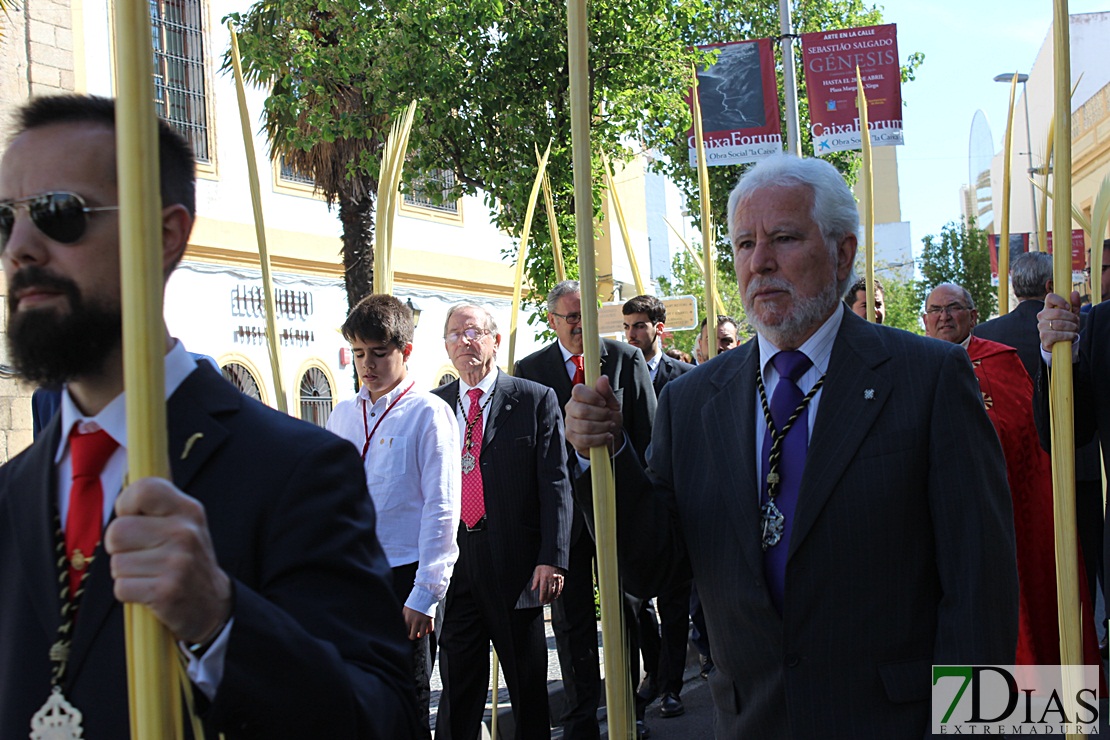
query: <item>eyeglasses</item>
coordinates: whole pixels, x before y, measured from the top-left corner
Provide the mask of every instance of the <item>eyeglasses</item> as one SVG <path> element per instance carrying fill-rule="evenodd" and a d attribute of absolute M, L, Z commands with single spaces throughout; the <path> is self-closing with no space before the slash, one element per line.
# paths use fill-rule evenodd
<path fill-rule="evenodd" d="M 445 335 L 444 339 L 450 343 L 457 343 L 464 338 L 472 342 L 478 341 L 492 333 L 488 330 L 471 327 L 459 332 L 452 332 Z"/>
<path fill-rule="evenodd" d="M 952 303 L 944 306 L 930 306 L 926 309 L 925 313 L 929 315 L 937 315 L 943 312 L 949 315 L 953 315 L 959 311 L 969 310 L 969 308 L 957 303 Z"/>
<path fill-rule="evenodd" d="M 582 323 L 582 313 L 561 314 L 551 311 L 551 315 L 564 319 L 568 324 L 575 325 Z"/>
<path fill-rule="evenodd" d="M 1091 267 L 1085 267 L 1083 271 L 1085 275 L 1089 278 L 1091 274 Z M 1110 269 L 1110 265 L 1103 265 L 1101 269 L 1102 274 L 1104 274 Z"/>
<path fill-rule="evenodd" d="M 89 213 L 118 210 L 120 206 L 109 206 L 89 207 L 79 194 L 68 192 L 51 192 L 18 200 L 0 202 L 0 252 L 5 248 L 13 228 L 17 209 L 26 209 L 31 220 L 38 230 L 51 239 L 62 244 L 73 244 L 79 241 L 86 231 Z"/>

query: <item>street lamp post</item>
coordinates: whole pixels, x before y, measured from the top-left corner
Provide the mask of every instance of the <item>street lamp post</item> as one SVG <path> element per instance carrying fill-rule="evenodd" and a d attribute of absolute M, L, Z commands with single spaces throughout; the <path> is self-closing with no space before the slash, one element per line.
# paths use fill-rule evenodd
<path fill-rule="evenodd" d="M 1027 174 L 1031 177 L 1036 171 L 1033 165 L 1031 141 L 1029 107 L 1026 83 L 1029 78 L 1028 75 L 1018 73 L 1016 77 L 1018 82 L 1022 84 L 1026 120 L 1027 156 L 1028 167 Z M 1037 231 L 1037 212 L 1035 187 L 1030 179 L 1030 189 L 1032 221 L 1032 225 L 1030 229 L 1031 239 Z M 1011 84 L 1016 73 L 1004 73 L 995 76 L 993 81 Z M 1043 249 L 1045 245 L 1038 245 L 1038 249 Z"/>

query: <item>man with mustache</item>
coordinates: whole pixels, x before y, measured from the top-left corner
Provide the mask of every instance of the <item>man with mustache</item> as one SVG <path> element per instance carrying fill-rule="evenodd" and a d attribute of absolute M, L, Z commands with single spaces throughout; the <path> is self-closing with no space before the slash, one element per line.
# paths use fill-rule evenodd
<path fill-rule="evenodd" d="M 564 738 L 577 740 L 598 740 L 597 711 L 601 697 L 601 689 L 593 583 L 594 544 L 579 508 L 575 507 L 570 539 L 570 556 L 563 596 L 552 605 L 552 621 L 567 699 L 567 712 L 563 719 Z M 581 295 L 578 281 L 568 280 L 557 284 L 547 296 L 548 321 L 558 340 L 518 362 L 515 375 L 554 388 L 561 410 L 569 400 L 573 386 L 584 381 Z M 636 455 L 642 459 L 651 437 L 652 420 L 656 409 L 655 393 L 643 354 L 635 346 L 603 338 L 600 349 L 601 374 L 607 377 L 624 412 L 623 423 Z M 635 635 L 639 600 L 627 602 L 625 623 L 630 632 L 632 685 L 639 685 L 639 645 Z M 638 720 L 643 720 L 643 706 L 638 711 Z"/>
<path fill-rule="evenodd" d="M 119 237 L 114 100 L 74 95 L 34 99 L 16 114 L 16 132 L 0 162 L 0 257 L 9 288 L 9 340 L 14 364 L 28 381 L 63 385 L 61 408 L 32 446 L 0 469 L 0 622 L 0 738 L 28 737 L 33 725 L 53 727 L 61 716 L 69 737 L 124 738 L 130 733 L 122 603 L 145 604 L 173 636 L 198 716 L 209 738 L 410 738 L 416 731 L 411 656 L 386 559 L 374 533 L 375 517 L 356 450 L 333 434 L 265 407 L 239 393 L 205 362 L 197 363 L 164 327 L 156 341 L 164 345 L 168 451 L 173 481 L 151 478 L 127 482 L 127 400 L 122 365 Z M 186 140 L 160 120 L 161 228 L 163 277 L 167 280 L 186 250 L 195 210 L 194 162 Z"/>
<path fill-rule="evenodd" d="M 691 571 L 701 594 L 716 670 L 709 676 L 718 738 L 922 737 L 930 728 L 931 665 L 1012 664 L 1016 639 L 1017 588 L 1012 514 L 1000 446 L 982 405 L 970 362 L 960 347 L 869 324 L 842 305 L 857 247 L 858 211 L 850 190 L 833 165 L 783 154 L 770 157 L 748 171 L 730 195 L 728 212 L 735 267 L 748 320 L 758 337 L 670 384 L 661 401 L 645 468 L 620 433 L 621 411 L 605 377 L 593 388 L 577 387 L 567 410 L 567 436 L 585 469 L 590 447 L 611 444 L 616 450 L 618 556 L 626 589 L 649 595 L 678 572 Z M 581 508 L 589 512 L 589 475 L 580 475 L 576 492 Z"/>

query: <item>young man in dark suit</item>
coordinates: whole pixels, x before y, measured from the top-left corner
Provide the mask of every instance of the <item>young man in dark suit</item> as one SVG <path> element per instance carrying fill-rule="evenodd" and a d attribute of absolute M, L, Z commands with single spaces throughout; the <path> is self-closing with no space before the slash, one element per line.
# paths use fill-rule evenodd
<path fill-rule="evenodd" d="M 491 314 L 478 306 L 460 305 L 449 310 L 444 330 L 446 350 L 461 378 L 432 391 L 456 410 L 461 436 L 462 499 L 462 519 L 458 531 L 459 557 L 446 598 L 440 636 L 441 666 L 444 688 L 437 720 L 437 739 L 468 740 L 478 737 L 489 680 L 489 643 L 496 648 L 512 704 L 516 739 L 526 740 L 550 738 L 547 684 L 547 651 L 541 606 L 556 602 L 563 590 L 568 560 L 571 502 L 562 419 L 552 389 L 502 373 L 496 368 L 496 353 L 501 338 Z"/>
<path fill-rule="evenodd" d="M 601 690 L 593 584 L 594 545 L 581 513 L 576 506 L 571 533 L 571 547 L 566 588 L 563 597 L 552 607 L 552 623 L 566 691 L 568 710 L 563 719 L 564 736 L 570 740 L 598 740 L 597 711 L 601 697 Z M 570 399 L 572 386 L 584 379 L 581 296 L 578 281 L 568 280 L 557 284 L 547 296 L 548 322 L 557 336 L 557 341 L 519 361 L 515 375 L 554 389 L 561 411 Z M 642 459 L 650 440 L 656 400 L 645 361 L 640 351 L 625 343 L 602 339 L 601 344 L 601 374 L 609 378 L 624 412 L 624 428 L 637 455 Z M 639 683 L 638 642 L 635 638 L 635 612 L 640 607 L 637 603 L 626 608 L 626 624 L 632 626 L 630 655 L 637 656 L 630 667 L 634 687 Z"/>
<path fill-rule="evenodd" d="M 567 408 L 567 437 L 581 456 L 605 443 L 616 447 L 617 519 L 618 548 L 626 588 L 648 595 L 679 572 L 692 572 L 702 598 L 716 669 L 708 679 L 716 710 L 716 737 L 869 738 L 920 737 L 930 731 L 931 665 L 1011 664 L 1015 654 L 1018 603 L 1013 518 L 1001 449 L 982 404 L 972 367 L 961 347 L 869 324 L 840 303 L 851 278 L 859 219 L 854 198 L 840 174 L 828 162 L 782 154 L 766 158 L 746 173 L 729 198 L 729 230 L 747 321 L 757 330 L 757 338 L 669 384 L 660 403 L 647 468 L 622 445 L 619 407 L 602 377 L 594 390 L 581 385 Z M 590 501 L 589 476 L 582 475 L 576 492 L 584 509 Z"/>
<path fill-rule="evenodd" d="M 31 382 L 64 384 L 60 409 L 31 447 L 0 469 L 0 647 L 0 737 L 27 737 L 34 716 L 51 698 L 89 738 L 127 738 L 129 719 L 122 602 L 145 604 L 176 640 L 207 737 L 252 738 L 356 737 L 389 739 L 413 737 L 415 721 L 409 650 L 387 564 L 374 533 L 375 519 L 357 454 L 349 444 L 317 427 L 290 418 L 241 395 L 206 363 L 197 363 L 163 327 L 171 481 L 148 478 L 122 488 L 127 466 L 126 394 L 122 369 L 119 234 L 114 101 L 80 96 L 34 99 L 17 115 L 17 131 L 0 163 L 0 248 L 9 291 L 9 340 L 15 365 Z M 158 123 L 163 212 L 160 245 L 165 280 L 185 252 L 195 212 L 193 161 L 188 145 L 167 123 Z"/>
<path fill-rule="evenodd" d="M 684 578 L 666 586 L 657 595 L 659 618 L 657 622 L 650 600 L 645 599 L 638 615 L 641 650 L 645 663 L 646 678 L 637 693 L 640 701 L 650 704 L 657 695 L 661 696 L 660 715 L 664 718 L 681 716 L 685 711 L 681 697 L 691 601 L 691 580 Z M 624 329 L 628 343 L 640 349 L 647 363 L 657 399 L 667 383 L 691 370 L 695 367 L 663 354 L 661 337 L 666 321 L 666 307 L 659 298 L 649 295 L 633 297 L 623 305 Z"/>

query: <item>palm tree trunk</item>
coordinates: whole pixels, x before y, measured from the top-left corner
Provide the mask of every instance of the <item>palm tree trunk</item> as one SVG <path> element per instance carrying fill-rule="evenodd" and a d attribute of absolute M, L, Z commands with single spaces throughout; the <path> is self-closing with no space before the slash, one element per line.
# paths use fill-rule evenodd
<path fill-rule="evenodd" d="M 349 308 L 353 308 L 360 300 L 371 293 L 373 282 L 374 250 L 373 244 L 374 218 L 374 196 L 369 194 L 357 200 L 347 197 L 340 197 L 339 217 L 343 228 L 343 258 L 345 281 Z"/>

